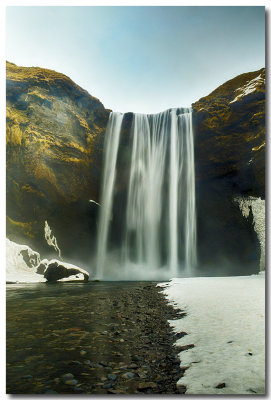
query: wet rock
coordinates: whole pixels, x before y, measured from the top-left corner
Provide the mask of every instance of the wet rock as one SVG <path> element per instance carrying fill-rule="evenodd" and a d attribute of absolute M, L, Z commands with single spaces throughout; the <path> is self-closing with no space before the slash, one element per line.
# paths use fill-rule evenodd
<path fill-rule="evenodd" d="M 108 389 L 112 388 L 112 383 L 108 382 L 110 383 L 107 383 L 102 386 L 104 389 Z"/>
<path fill-rule="evenodd" d="M 31 380 L 33 379 L 33 376 L 31 375 L 25 375 L 21 378 Z"/>
<path fill-rule="evenodd" d="M 135 376 L 139 376 L 138 375 L 132 372 L 128 372 L 122 375 L 122 377 L 126 379 L 131 379 L 137 377 Z"/>
<path fill-rule="evenodd" d="M 113 374 L 108 374 L 107 376 L 109 380 L 114 381 L 117 379 L 117 375 Z"/>
<path fill-rule="evenodd" d="M 215 387 L 218 389 L 221 389 L 227 386 L 226 385 L 224 382 L 219 384 Z"/>
<path fill-rule="evenodd" d="M 62 380 L 64 381 L 69 380 L 74 378 L 74 375 L 71 373 L 67 373 L 63 375 L 62 376 Z"/>
<path fill-rule="evenodd" d="M 183 385 L 177 385 L 178 392 L 181 394 L 185 394 L 186 390 L 186 387 Z"/>
<path fill-rule="evenodd" d="M 81 357 L 82 356 L 86 355 L 86 351 L 85 350 L 81 350 L 80 353 Z"/>
<path fill-rule="evenodd" d="M 81 365 L 82 363 L 81 362 L 76 360 L 73 360 L 68 363 L 70 365 Z"/>
<path fill-rule="evenodd" d="M 43 263 L 40 263 L 36 271 L 37 274 L 44 275 L 44 273 L 47 267 L 47 265 Z"/>
<path fill-rule="evenodd" d="M 157 388 L 157 384 L 153 382 L 141 382 L 137 387 L 138 390 L 140 391 L 144 391 L 149 389 L 153 389 Z"/>
<path fill-rule="evenodd" d="M 63 382 L 67 385 L 72 385 L 70 386 L 77 385 L 78 381 L 75 379 L 69 379 L 71 380 L 66 380 Z"/>
<path fill-rule="evenodd" d="M 49 282 L 55 282 L 61 279 L 67 278 L 71 276 L 74 276 L 78 274 L 83 274 L 84 280 L 88 281 L 89 277 L 88 273 L 82 269 L 71 264 L 65 263 L 61 263 L 57 260 L 52 260 L 48 265 L 44 273 L 44 278 Z"/>
<path fill-rule="evenodd" d="M 113 389 L 109 389 L 108 392 L 108 393 L 113 394 L 119 394 L 121 393 L 117 390 Z"/>

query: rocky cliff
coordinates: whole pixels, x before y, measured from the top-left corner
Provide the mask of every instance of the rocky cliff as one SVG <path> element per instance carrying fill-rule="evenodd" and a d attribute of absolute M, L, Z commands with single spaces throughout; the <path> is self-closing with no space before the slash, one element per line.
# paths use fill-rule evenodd
<path fill-rule="evenodd" d="M 25 68 L 7 62 L 7 236 L 12 240 L 29 245 L 47 257 L 50 251 L 44 239 L 44 224 L 46 219 L 55 234 L 64 258 L 86 267 L 95 247 L 98 206 L 88 200 L 99 201 L 99 195 L 102 167 L 103 140 L 109 114 L 98 99 L 94 98 L 64 75 L 53 71 L 40 68 Z M 255 72 L 243 74 L 227 82 L 208 95 L 192 105 L 195 138 L 196 182 L 198 221 L 199 263 L 207 265 L 221 261 L 226 253 L 229 257 L 229 264 L 236 268 L 236 264 L 244 264 L 244 271 L 250 272 L 248 265 L 252 265 L 252 272 L 259 255 L 259 247 L 250 221 L 243 218 L 237 204 L 232 201 L 235 195 L 264 196 L 265 146 L 265 68 Z M 124 119 L 124 132 L 128 132 L 132 114 L 127 114 Z M 125 133 L 120 140 L 123 149 L 127 146 Z M 125 150 L 122 158 L 126 159 Z"/>
<path fill-rule="evenodd" d="M 210 94 L 193 104 L 194 124 L 196 133 L 195 142 L 195 150 L 197 171 L 196 176 L 199 181 L 225 177 L 231 178 L 236 187 L 236 191 L 258 196 L 264 196 L 265 180 L 265 68 L 258 71 L 242 74 L 223 84 Z"/>
<path fill-rule="evenodd" d="M 91 96 L 65 75 L 47 69 L 18 67 L 7 62 L 7 169 L 7 235 L 10 239 L 30 244 L 39 251 L 46 251 L 48 247 L 44 239 L 44 221 L 48 221 L 66 256 L 78 258 L 85 252 L 84 260 L 90 252 L 94 239 L 96 227 L 94 203 L 89 203 L 89 199 L 98 200 L 102 166 L 102 155 L 103 141 L 109 113 L 98 99 Z M 76 254 L 77 242 L 81 243 L 80 254 Z"/>
<path fill-rule="evenodd" d="M 259 262 L 259 243 L 252 228 L 252 218 L 246 221 L 240 214 L 238 204 L 233 202 L 235 196 L 246 196 L 265 197 L 265 68 L 258 71 L 242 74 L 223 84 L 210 94 L 193 104 L 193 116 L 194 122 L 197 195 L 198 231 L 199 255 L 202 264 L 211 265 L 216 262 L 224 265 L 227 271 L 232 268 L 231 274 L 237 270 L 243 273 L 255 272 L 254 267 Z"/>

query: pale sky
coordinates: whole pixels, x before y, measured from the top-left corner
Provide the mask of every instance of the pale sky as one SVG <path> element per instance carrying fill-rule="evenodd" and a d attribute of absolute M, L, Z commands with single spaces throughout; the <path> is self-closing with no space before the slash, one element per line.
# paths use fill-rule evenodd
<path fill-rule="evenodd" d="M 157 6 L 153 7 L 110 7 L 106 6 L 98 7 L 40 7 L 15 7 L 7 7 L 6 36 L 6 59 L 20 66 L 36 66 L 53 69 L 67 75 L 92 95 L 100 99 L 104 106 L 114 111 L 129 112 L 155 113 L 173 107 L 189 106 L 203 96 L 207 95 L 219 85 L 239 74 L 260 69 L 265 66 L 265 7 L 226 7 L 222 6 L 212 7 Z"/>

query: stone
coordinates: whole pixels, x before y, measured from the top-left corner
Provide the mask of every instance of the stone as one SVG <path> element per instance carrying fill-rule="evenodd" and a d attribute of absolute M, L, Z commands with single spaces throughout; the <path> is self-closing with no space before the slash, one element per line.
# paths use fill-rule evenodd
<path fill-rule="evenodd" d="M 104 389 L 108 389 L 112 388 L 112 383 L 107 383 L 102 386 Z"/>
<path fill-rule="evenodd" d="M 62 380 L 69 380 L 74 378 L 74 375 L 72 373 L 68 373 L 63 375 L 62 376 Z"/>
<path fill-rule="evenodd" d="M 141 391 L 147 390 L 149 389 L 153 389 L 157 388 L 157 384 L 153 382 L 141 382 L 137 387 L 138 390 Z"/>
<path fill-rule="evenodd" d="M 139 376 L 138 375 L 132 372 L 127 372 L 123 374 L 122 377 L 126 379 L 131 379 L 137 377 L 135 376 Z"/>
<path fill-rule="evenodd" d="M 109 380 L 114 381 L 117 379 L 117 375 L 113 374 L 108 374 L 107 376 Z"/>
<path fill-rule="evenodd" d="M 215 387 L 218 389 L 221 389 L 227 386 L 226 385 L 224 382 L 219 384 Z"/>
<path fill-rule="evenodd" d="M 26 379 L 31 379 L 29 380 L 33 379 L 33 376 L 31 375 L 25 375 L 21 378 Z"/>
<path fill-rule="evenodd" d="M 47 267 L 44 273 L 44 278 L 49 282 L 55 282 L 61 279 L 67 278 L 71 276 L 74 276 L 78 274 L 82 274 L 83 275 L 83 279 L 84 281 L 88 281 L 89 277 L 88 273 L 82 269 L 71 264 L 66 263 L 58 261 L 59 260 L 53 260 L 49 262 Z"/>
<path fill-rule="evenodd" d="M 77 384 L 79 382 L 75 379 L 71 379 L 69 380 L 65 380 L 64 384 L 65 383 L 67 385 L 71 385 L 72 386 Z"/>
<path fill-rule="evenodd" d="M 37 268 L 36 273 L 42 275 L 44 275 L 44 273 L 47 267 L 47 265 L 43 263 L 40 263 L 38 267 Z"/>

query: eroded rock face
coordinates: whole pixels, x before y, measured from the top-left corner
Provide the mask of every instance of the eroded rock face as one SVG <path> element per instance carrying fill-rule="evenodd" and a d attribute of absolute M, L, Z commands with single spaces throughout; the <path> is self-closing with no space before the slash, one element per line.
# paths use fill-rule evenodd
<path fill-rule="evenodd" d="M 244 274 L 256 272 L 259 267 L 260 249 L 255 232 L 253 230 L 252 220 L 245 220 L 234 203 L 235 195 L 265 197 L 265 68 L 257 71 L 240 75 L 224 84 L 207 96 L 193 104 L 193 118 L 195 138 L 196 185 L 198 224 L 198 245 L 200 266 L 204 265 L 211 270 L 217 268 L 221 273 Z"/>
<path fill-rule="evenodd" d="M 192 105 L 194 122 L 195 140 L 196 178 L 198 182 L 225 177 L 230 179 L 235 191 L 264 197 L 265 187 L 265 68 L 257 71 L 240 75 L 222 85 L 210 94 Z"/>
<path fill-rule="evenodd" d="M 97 210 L 89 201 L 91 199 L 98 200 L 102 167 L 102 154 L 104 135 L 109 113 L 98 99 L 91 96 L 66 76 L 57 72 L 40 68 L 25 68 L 7 62 L 7 233 L 8 237 L 19 242 L 22 237 L 40 252 L 47 252 L 47 245 L 43 238 L 44 233 L 43 228 L 44 220 L 48 220 L 58 238 L 64 257 L 75 256 L 79 246 L 81 259 L 88 259 L 90 247 L 94 242 Z"/>

